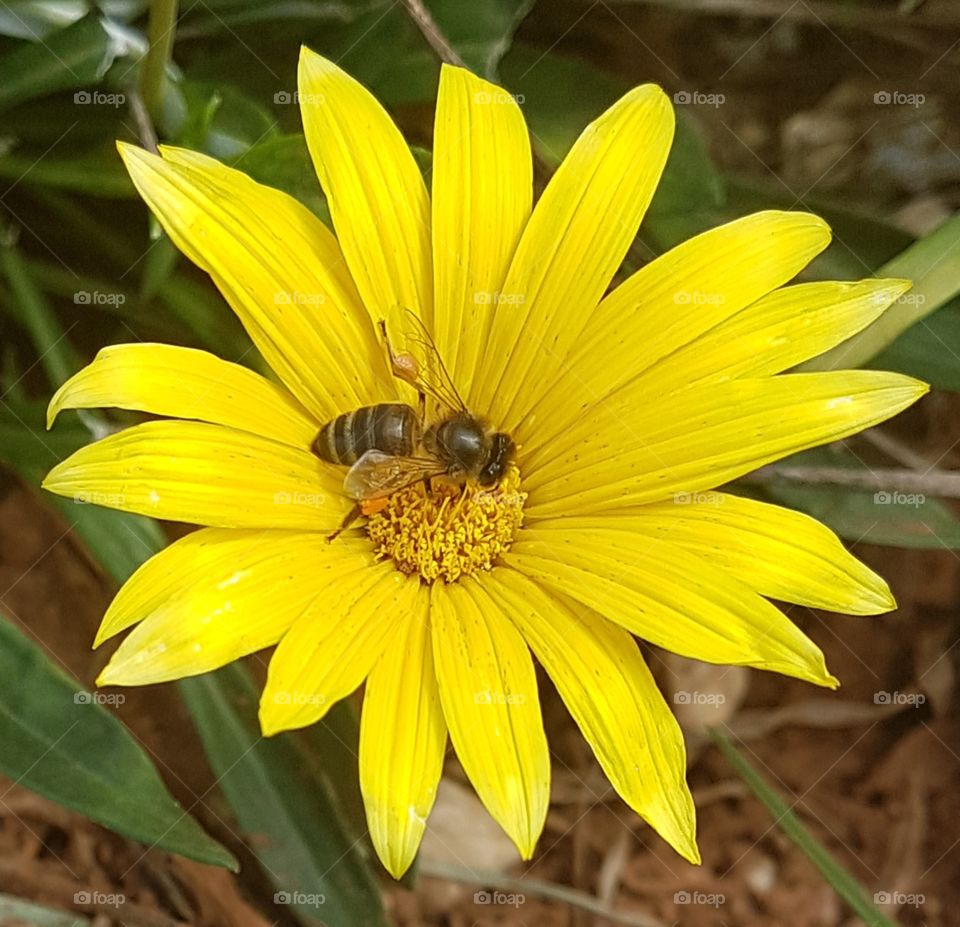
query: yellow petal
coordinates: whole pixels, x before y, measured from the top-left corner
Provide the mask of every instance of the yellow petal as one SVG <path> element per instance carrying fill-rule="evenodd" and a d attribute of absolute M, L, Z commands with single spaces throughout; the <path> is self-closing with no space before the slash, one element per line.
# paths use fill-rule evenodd
<path fill-rule="evenodd" d="M 775 607 L 737 579 L 673 543 L 614 528 L 567 528 L 565 518 L 539 523 L 516 542 L 504 562 L 558 593 L 572 597 L 650 642 L 686 657 L 712 663 L 751 666 L 800 678 L 819 685 L 834 687 L 837 681 L 827 672 L 822 651 Z"/>
<path fill-rule="evenodd" d="M 260 725 L 265 736 L 271 736 L 284 730 L 306 726 L 320 720 L 335 703 L 359 687 L 381 656 L 393 630 L 400 624 L 411 619 L 416 611 L 419 579 L 401 575 L 390 562 L 370 563 L 360 570 L 335 577 L 318 597 L 313 606 L 296 621 L 280 642 L 270 662 L 267 681 L 260 703 Z"/>
<path fill-rule="evenodd" d="M 321 462 L 310 452 L 222 426 L 186 421 L 155 421 L 137 425 L 82 448 L 51 470 L 41 485 L 49 491 L 84 502 L 165 519 L 218 527 L 255 528 L 289 528 L 328 532 L 339 525 L 351 504 L 343 494 L 341 472 Z"/>
<path fill-rule="evenodd" d="M 532 450 L 582 415 L 584 411 L 661 360 L 668 374 L 682 383 L 686 371 L 673 364 L 673 353 L 685 345 L 693 345 L 710 329 L 792 278 L 831 241 L 829 228 L 820 218 L 806 213 L 765 211 L 717 227 L 686 241 L 639 270 L 605 297 L 589 321 L 555 382 L 536 405 L 536 419 L 521 442 Z"/>
<path fill-rule="evenodd" d="M 714 491 L 675 497 L 675 501 L 644 506 L 630 513 L 565 519 L 569 527 L 586 530 L 613 525 L 657 541 L 668 540 L 727 572 L 761 594 L 779 600 L 851 614 L 870 615 L 892 610 L 897 606 L 884 580 L 850 554 L 832 531 L 811 517 L 785 508 Z"/>
<path fill-rule="evenodd" d="M 101 350 L 93 362 L 73 376 L 57 390 L 50 403 L 47 418 L 48 429 L 62 409 L 116 407 L 184 419 L 194 419 L 226 426 L 304 448 L 309 447 L 320 426 L 288 392 L 246 368 L 222 360 L 204 351 L 161 344 L 136 343 L 111 346 Z"/>
<path fill-rule="evenodd" d="M 355 539 L 343 538 L 330 545 L 321 534 L 299 532 L 204 529 L 188 536 L 152 558 L 125 584 L 105 617 L 97 642 L 134 622 L 140 622 L 119 648 L 99 678 L 98 685 L 146 685 L 204 673 L 276 643 L 334 576 L 373 562 L 368 548 Z"/>
<path fill-rule="evenodd" d="M 856 282 L 816 282 L 781 288 L 759 300 L 662 360 L 640 375 L 651 395 L 660 395 L 695 383 L 718 382 L 737 377 L 757 377 L 777 374 L 833 347 L 869 325 L 911 286 L 910 281 L 889 279 L 868 279 Z"/>
<path fill-rule="evenodd" d="M 163 159 L 122 142 L 118 147 L 136 187 L 177 247 L 202 269 L 209 273 L 244 325 L 261 354 L 293 394 L 321 421 L 370 401 L 396 395 L 374 327 L 363 310 L 334 235 L 309 210 L 282 192 L 262 185 L 204 155 L 180 149 L 162 148 Z"/>
<path fill-rule="evenodd" d="M 434 655 L 444 716 L 459 760 L 485 807 L 515 843 L 523 859 L 530 859 L 544 824 L 549 798 L 550 762 L 540 711 L 535 671 L 526 643 L 507 617 L 483 590 L 483 585 L 471 578 L 451 585 L 435 584 L 431 587 L 431 619 Z"/>
<path fill-rule="evenodd" d="M 398 626 L 366 681 L 361 721 L 359 755 L 360 782 L 372 843 L 388 871 L 398 880 L 411 864 L 420 845 L 442 770 L 446 741 L 446 730 L 440 705 L 432 651 L 429 618 L 429 592 L 425 586 L 420 586 L 413 612 Z"/>
<path fill-rule="evenodd" d="M 529 136 L 520 108 L 507 92 L 463 69 L 444 65 L 441 72 L 434 136 L 432 207 L 434 290 L 437 307 L 434 335 L 440 353 L 460 393 L 469 399 L 476 364 L 486 356 L 487 328 L 518 241 L 530 213 L 532 201 L 532 161 Z"/>
<path fill-rule="evenodd" d="M 675 493 L 712 488 L 794 452 L 846 437 L 885 420 L 913 403 L 928 390 L 927 385 L 908 377 L 879 371 L 849 371 L 819 374 L 796 374 L 697 385 L 657 401 L 644 393 L 642 378 L 627 386 L 568 429 L 555 442 L 521 462 L 529 495 L 527 510 L 531 517 L 607 510 L 667 499 Z"/>
<path fill-rule="evenodd" d="M 633 638 L 624 630 L 580 605 L 573 609 L 518 572 L 504 569 L 494 571 L 484 584 L 522 634 L 554 684 L 615 789 L 627 803 L 685 858 L 694 863 L 700 863 L 695 837 L 695 810 L 687 784 L 685 747 L 680 728 L 658 690 Z"/>
<path fill-rule="evenodd" d="M 484 349 L 482 375 L 474 388 L 475 404 L 497 427 L 513 432 L 535 403 L 543 386 L 551 383 L 626 254 L 662 172 L 673 137 L 674 117 L 669 101 L 660 88 L 647 84 L 629 92 L 583 132 L 544 191 L 525 229 L 503 287 L 501 302 L 488 307 L 491 315 L 489 340 Z"/>
<path fill-rule="evenodd" d="M 430 324 L 432 305 L 430 206 L 427 191 L 419 169 L 403 137 L 386 112 L 368 90 L 333 63 L 304 47 L 301 51 L 298 76 L 300 107 L 307 144 L 326 196 L 341 248 L 364 304 L 374 320 L 382 318 L 396 305 L 410 309 Z"/>

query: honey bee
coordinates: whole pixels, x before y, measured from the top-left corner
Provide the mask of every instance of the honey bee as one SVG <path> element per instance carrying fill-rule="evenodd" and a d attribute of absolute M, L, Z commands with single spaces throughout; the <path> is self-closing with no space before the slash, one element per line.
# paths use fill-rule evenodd
<path fill-rule="evenodd" d="M 418 394 L 419 410 L 404 403 L 381 403 L 344 413 L 324 425 L 312 443 L 312 450 L 323 462 L 350 467 L 344 479 L 345 493 L 357 502 L 341 525 L 327 540 L 332 540 L 362 514 L 371 514 L 381 508 L 387 497 L 421 480 L 429 488 L 431 478 L 442 476 L 462 484 L 471 479 L 487 489 L 498 485 L 515 456 L 515 445 L 510 435 L 487 428 L 483 421 L 467 409 L 439 355 L 435 343 L 416 316 L 409 314 L 420 330 L 408 340 L 419 345 L 426 357 L 423 364 L 409 352 L 395 352 L 388 338 L 385 321 L 378 322 L 393 375 L 414 386 Z M 426 405 L 428 397 L 436 403 L 441 414 L 433 421 L 427 422 Z"/>

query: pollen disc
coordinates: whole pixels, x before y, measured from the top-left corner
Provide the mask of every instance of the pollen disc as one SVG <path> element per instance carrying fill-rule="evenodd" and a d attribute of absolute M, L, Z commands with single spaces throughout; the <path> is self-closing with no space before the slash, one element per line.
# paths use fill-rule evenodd
<path fill-rule="evenodd" d="M 491 569 L 500 555 L 509 549 L 522 522 L 526 493 L 520 491 L 520 472 L 513 466 L 497 488 L 487 489 L 471 485 L 460 487 L 438 480 L 429 494 L 420 482 L 390 496 L 382 509 L 368 518 L 367 530 L 378 556 L 392 559 L 398 570 L 410 574 L 419 574 L 427 583 L 440 579 L 451 583 L 462 576 Z"/>

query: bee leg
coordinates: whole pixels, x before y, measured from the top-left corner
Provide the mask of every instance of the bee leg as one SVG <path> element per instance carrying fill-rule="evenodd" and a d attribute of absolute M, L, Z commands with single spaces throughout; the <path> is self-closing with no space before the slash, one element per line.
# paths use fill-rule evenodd
<path fill-rule="evenodd" d="M 380 318 L 378 325 L 387 353 L 391 373 L 396 377 L 406 382 L 416 386 L 419 375 L 419 366 L 415 358 L 407 352 L 398 353 L 394 351 L 389 339 L 385 321 Z"/>
<path fill-rule="evenodd" d="M 357 502 L 350 510 L 344 518 L 339 527 L 326 538 L 328 543 L 332 542 L 358 518 L 362 514 L 361 505 Z"/>

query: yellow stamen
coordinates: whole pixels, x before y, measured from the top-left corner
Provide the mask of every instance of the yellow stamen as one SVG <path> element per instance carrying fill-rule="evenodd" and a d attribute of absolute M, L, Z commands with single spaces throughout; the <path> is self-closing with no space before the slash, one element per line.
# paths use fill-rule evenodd
<path fill-rule="evenodd" d="M 520 475 L 513 466 L 496 489 L 484 489 L 472 484 L 460 487 L 438 481 L 429 494 L 421 483 L 417 483 L 391 496 L 383 509 L 368 518 L 367 530 L 378 556 L 391 558 L 399 571 L 410 574 L 417 573 L 428 583 L 440 579 L 450 582 L 479 571 L 491 569 L 499 556 L 509 548 L 523 520 L 523 507 L 527 494 L 520 491 Z"/>

